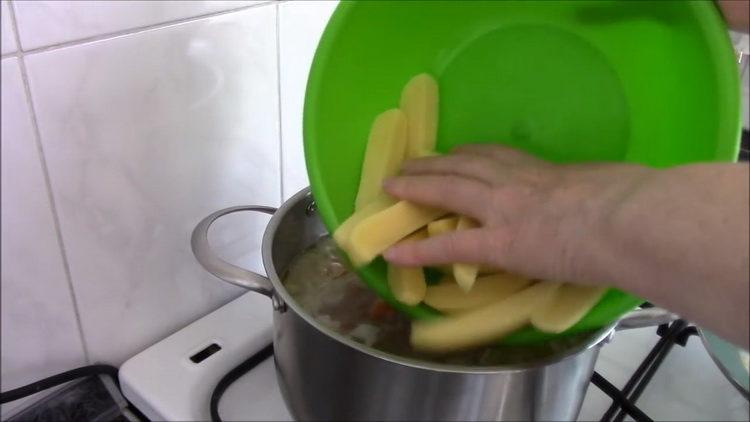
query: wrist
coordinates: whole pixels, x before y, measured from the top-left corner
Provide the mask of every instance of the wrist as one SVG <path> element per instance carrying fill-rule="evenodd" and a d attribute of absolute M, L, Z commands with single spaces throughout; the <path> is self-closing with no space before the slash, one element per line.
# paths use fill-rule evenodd
<path fill-rule="evenodd" d="M 641 211 L 638 203 L 641 192 L 657 170 L 638 165 L 626 164 L 594 164 L 574 168 L 570 177 L 564 179 L 564 183 L 578 187 L 571 190 L 579 191 L 574 200 L 579 204 L 571 208 L 570 227 L 576 227 L 575 231 L 570 234 L 572 239 L 570 244 L 573 280 L 596 284 L 606 283 L 621 288 L 627 279 L 626 272 L 628 265 L 623 255 L 624 244 L 628 233 L 638 221 L 637 212 Z"/>

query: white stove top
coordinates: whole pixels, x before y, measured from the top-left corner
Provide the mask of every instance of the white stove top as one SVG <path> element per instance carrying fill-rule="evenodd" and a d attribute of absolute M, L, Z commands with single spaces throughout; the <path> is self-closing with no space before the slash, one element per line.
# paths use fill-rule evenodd
<path fill-rule="evenodd" d="M 209 399 L 215 385 L 224 374 L 271 342 L 272 310 L 269 299 L 256 293 L 248 293 L 188 326 L 129 360 L 121 367 L 120 376 L 124 395 L 151 420 L 209 420 Z M 654 420 L 728 420 L 747 421 L 750 417 L 750 404 L 724 377 L 708 355 L 698 338 L 692 337 L 685 347 L 674 346 L 636 405 Z M 291 419 L 280 393 L 271 357 L 239 379 L 226 390 L 219 405 L 219 413 L 224 420 L 247 420 L 286 421 Z M 595 369 L 615 386 L 622 387 L 659 338 L 651 328 L 617 332 L 614 340 L 603 348 Z M 591 384 L 578 420 L 599 420 L 613 401 Z M 220 344 L 220 350 L 199 363 L 191 362 L 190 357 L 212 343 Z"/>
<path fill-rule="evenodd" d="M 224 394 L 219 406 L 219 412 L 223 420 L 291 421 L 292 417 L 287 410 L 282 398 L 276 378 L 275 369 L 273 359 L 269 358 L 230 386 Z"/>

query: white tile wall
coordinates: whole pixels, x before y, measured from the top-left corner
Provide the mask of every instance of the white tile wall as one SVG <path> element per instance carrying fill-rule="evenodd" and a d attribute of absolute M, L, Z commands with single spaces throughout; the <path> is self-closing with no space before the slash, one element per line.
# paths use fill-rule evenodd
<path fill-rule="evenodd" d="M 2 0 L 0 7 L 0 46 L 1 54 L 6 54 L 16 52 L 16 43 L 12 28 L 9 10 L 9 4 L 7 0 Z"/>
<path fill-rule="evenodd" d="M 66 1 L 54 0 L 52 1 L 18 1 L 14 3 L 18 23 L 21 46 L 26 50 L 145 26 L 247 6 L 264 2 L 259 0 L 253 1 L 115 1 Z"/>
<path fill-rule="evenodd" d="M 280 197 L 275 5 L 270 5 L 103 41 L 27 56 L 27 67 L 42 140 L 45 149 L 85 335 L 92 359 L 118 364 L 152 342 L 237 295 L 240 291 L 214 279 L 202 270 L 192 256 L 189 245 L 190 232 L 198 220 L 218 208 L 251 202 L 278 206 Z M 266 218 L 244 217 L 232 225 L 219 225 L 216 238 L 225 254 L 249 268 L 260 270 L 259 245 Z"/>
<path fill-rule="evenodd" d="M 309 70 L 318 41 L 327 22 L 338 2 L 334 1 L 298 1 L 285 3 L 279 5 L 280 21 L 280 87 L 283 100 L 281 104 L 283 160 L 283 193 L 285 200 L 309 184 L 305 165 L 302 142 L 302 115 L 305 89 Z"/>
<path fill-rule="evenodd" d="M 0 390 L 5 391 L 85 363 L 82 341 L 76 320 L 75 310 L 59 246 L 45 180 L 24 90 L 18 60 L 11 57 L 2 61 L 1 187 L 2 216 L 0 281 L 2 290 L 0 312 L 2 339 L 0 343 Z M 18 401 L 2 406 L 2 417 L 17 406 Z"/>
<path fill-rule="evenodd" d="M 750 104 L 747 103 L 750 99 L 750 61 L 747 56 L 750 56 L 750 35 L 733 31 L 730 31 L 730 37 L 734 46 L 735 51 L 739 54 L 741 53 L 741 60 L 740 65 L 742 97 L 741 95 L 742 107 L 742 124 L 744 129 L 750 129 Z"/>
<path fill-rule="evenodd" d="M 207 274 L 192 258 L 188 239 L 195 224 L 207 214 L 222 207 L 251 203 L 277 206 L 281 199 L 281 184 L 277 4 L 263 1 L 227 2 L 58 2 L 34 3 L 2 1 L 3 60 L 2 265 L 2 391 L 85 363 L 104 362 L 117 364 L 190 321 L 223 304 L 242 291 Z M 258 249 L 268 216 L 233 215 L 217 223 L 210 236 L 213 245 L 226 260 L 262 273 Z M 9 55 L 16 50 L 11 23 L 15 12 L 24 47 L 19 58 Z M 3 418 L 20 405 L 20 401 L 2 407 Z M 37 124 L 43 156 L 38 154 L 33 122 Z M 48 164 L 51 192 L 46 186 L 42 163 Z M 23 81 L 28 81 L 30 97 L 26 98 Z M 59 219 L 60 236 L 56 233 L 55 218 Z M 66 277 L 65 262 L 70 270 L 70 282 Z"/>

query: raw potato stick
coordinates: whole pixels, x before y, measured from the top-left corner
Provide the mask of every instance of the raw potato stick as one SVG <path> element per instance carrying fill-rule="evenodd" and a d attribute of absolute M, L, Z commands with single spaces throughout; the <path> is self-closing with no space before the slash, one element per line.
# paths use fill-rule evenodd
<path fill-rule="evenodd" d="M 400 109 L 392 109 L 386 111 L 378 116 L 373 123 L 369 136 L 363 163 L 358 191 L 355 203 L 355 210 L 360 210 L 380 196 L 385 194 L 382 190 L 383 179 L 397 174 L 405 157 L 407 142 L 407 122 L 405 114 Z"/>
<path fill-rule="evenodd" d="M 532 281 L 526 278 L 509 274 L 495 274 L 478 277 L 471 291 L 465 293 L 452 278 L 448 277 L 439 284 L 427 287 L 424 299 L 426 304 L 442 312 L 451 313 L 470 311 L 492 303 L 496 303 L 528 286 Z"/>
<path fill-rule="evenodd" d="M 424 299 L 427 288 L 424 272 L 422 267 L 401 267 L 388 263 L 388 279 L 389 287 L 395 298 L 402 303 L 409 305 L 417 305 Z M 427 232 L 423 229 L 405 238 L 402 242 L 415 241 L 427 238 Z"/>
<path fill-rule="evenodd" d="M 348 253 L 350 237 L 353 229 L 360 222 L 364 219 L 391 206 L 397 202 L 386 195 L 382 197 L 379 197 L 374 201 L 361 209 L 355 212 L 336 229 L 333 236 L 335 241 L 339 247 Z"/>
<path fill-rule="evenodd" d="M 552 333 L 560 333 L 568 329 L 574 325 L 590 311 L 606 292 L 607 288 L 600 286 L 588 286 L 565 283 L 557 292 L 553 300 L 546 307 L 537 309 L 532 315 L 531 320 L 532 325 L 541 331 Z"/>
<path fill-rule="evenodd" d="M 503 272 L 503 270 L 499 268 L 487 266 L 488 265 L 479 265 L 478 275 L 489 275 Z"/>
<path fill-rule="evenodd" d="M 546 305 L 559 286 L 559 283 L 547 282 L 542 281 L 516 293 L 505 299 L 470 312 L 462 314 L 430 321 L 416 321 L 412 322 L 411 343 L 416 350 L 431 352 L 448 352 L 461 350 L 495 341 L 527 324 L 533 311 L 538 308 Z"/>
<path fill-rule="evenodd" d="M 427 226 L 427 232 L 430 237 L 441 235 L 456 230 L 457 225 L 458 221 L 458 217 L 451 216 L 449 217 L 442 218 L 429 223 Z"/>
<path fill-rule="evenodd" d="M 428 237 L 438 236 L 455 230 L 458 222 L 458 216 L 449 216 L 433 221 L 427 225 Z M 453 274 L 452 265 L 448 264 L 444 265 L 440 265 L 436 267 L 445 274 Z"/>
<path fill-rule="evenodd" d="M 352 263 L 358 267 L 367 264 L 388 248 L 408 235 L 423 227 L 433 220 L 445 214 L 445 211 L 416 205 L 405 201 L 401 201 L 364 219 L 353 228 L 347 252 Z"/>
<path fill-rule="evenodd" d="M 472 264 L 456 263 L 453 266 L 453 271 L 454 277 L 459 286 L 466 292 L 470 291 L 476 279 L 480 266 Z M 478 224 L 472 219 L 468 217 L 462 216 L 458 220 L 456 230 L 464 230 L 478 227 Z"/>
<path fill-rule="evenodd" d="M 412 78 L 403 89 L 400 102 L 400 109 L 406 114 L 408 130 L 408 144 L 405 158 L 416 158 L 432 154 L 435 149 L 438 119 L 438 85 L 434 78 L 428 74 L 424 73 Z"/>

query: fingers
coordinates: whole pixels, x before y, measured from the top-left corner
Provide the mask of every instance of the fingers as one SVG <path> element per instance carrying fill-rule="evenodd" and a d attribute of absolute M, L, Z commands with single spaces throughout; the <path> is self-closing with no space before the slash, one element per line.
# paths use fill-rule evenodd
<path fill-rule="evenodd" d="M 477 180 L 451 175 L 417 175 L 415 176 L 402 176 L 385 180 L 384 187 L 387 193 L 400 199 L 453 212 L 472 217 L 480 221 L 485 221 L 485 205 L 491 193 L 488 185 Z"/>
<path fill-rule="evenodd" d="M 402 168 L 402 173 L 408 175 L 426 175 L 430 174 L 453 175 L 468 177 L 477 179 L 481 181 L 490 182 L 495 179 L 499 171 L 497 162 L 482 156 L 477 155 L 457 154 L 451 155 L 423 158 L 407 161 Z"/>
<path fill-rule="evenodd" d="M 488 231 L 480 228 L 456 231 L 443 235 L 432 237 L 425 240 L 409 242 L 402 242 L 386 250 L 384 254 L 385 259 L 395 264 L 403 266 L 419 266 L 458 263 L 477 264 L 486 263 L 490 260 L 491 250 L 487 241 Z"/>
<path fill-rule="evenodd" d="M 454 154 L 475 156 L 490 157 L 497 161 L 498 164 L 504 164 L 508 165 L 515 164 L 528 164 L 542 161 L 525 152 L 508 146 L 497 144 L 465 144 L 457 147 L 452 151 Z"/>
<path fill-rule="evenodd" d="M 489 145 L 475 144 L 461 146 L 455 149 L 453 153 L 448 155 L 422 158 L 408 161 L 403 165 L 402 174 L 411 175 L 453 175 L 472 178 L 491 184 L 495 183 L 499 180 L 504 180 L 503 172 L 516 166 L 540 165 L 545 162 L 521 151 L 501 145 Z"/>

